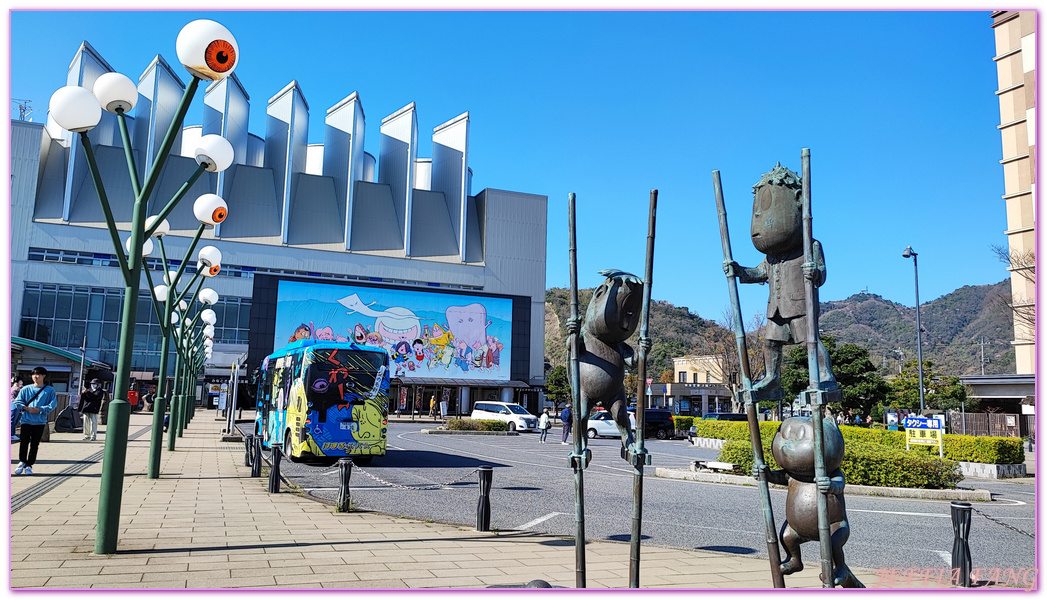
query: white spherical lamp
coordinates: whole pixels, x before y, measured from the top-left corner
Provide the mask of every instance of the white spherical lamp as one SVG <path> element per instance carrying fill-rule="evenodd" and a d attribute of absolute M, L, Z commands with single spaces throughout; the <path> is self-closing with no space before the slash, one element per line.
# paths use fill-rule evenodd
<path fill-rule="evenodd" d="M 136 102 L 138 97 L 137 87 L 131 79 L 120 73 L 110 72 L 97 77 L 93 87 L 93 92 L 96 97 L 100 107 L 111 113 L 126 113 L 132 109 Z"/>
<path fill-rule="evenodd" d="M 209 193 L 200 196 L 194 203 L 194 214 L 198 221 L 204 224 L 213 226 L 218 224 L 225 220 L 228 214 L 228 208 L 226 202 L 219 195 Z"/>
<path fill-rule="evenodd" d="M 72 132 L 84 132 L 96 127 L 101 117 L 101 108 L 96 97 L 88 89 L 78 86 L 65 86 L 56 90 L 49 100 L 49 112 L 59 126 Z"/>
<path fill-rule="evenodd" d="M 151 237 L 161 238 L 170 233 L 170 225 L 167 219 L 164 219 L 156 228 Z M 145 222 L 145 229 L 147 230 L 152 227 L 159 215 L 148 216 Z"/>
<path fill-rule="evenodd" d="M 197 163 L 210 172 L 222 172 L 230 167 L 234 158 L 234 151 L 231 145 L 224 137 L 214 134 L 209 134 L 201 137 L 197 144 L 194 155 Z"/>

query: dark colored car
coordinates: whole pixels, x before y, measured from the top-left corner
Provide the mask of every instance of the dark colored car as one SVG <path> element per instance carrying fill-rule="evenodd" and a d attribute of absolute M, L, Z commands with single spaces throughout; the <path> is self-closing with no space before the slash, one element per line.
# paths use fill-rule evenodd
<path fill-rule="evenodd" d="M 667 409 L 652 409 L 644 409 L 644 438 L 647 439 L 653 437 L 664 440 L 673 438 L 675 434 L 675 427 L 672 418 L 672 412 Z"/>

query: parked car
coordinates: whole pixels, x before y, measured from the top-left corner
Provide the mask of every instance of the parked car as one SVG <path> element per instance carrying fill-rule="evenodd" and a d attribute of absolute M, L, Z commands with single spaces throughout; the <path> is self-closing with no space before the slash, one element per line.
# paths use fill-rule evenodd
<path fill-rule="evenodd" d="M 600 410 L 589 418 L 586 433 L 587 437 L 591 439 L 599 437 L 619 437 L 620 433 L 617 426 L 609 412 Z M 630 421 L 631 427 L 635 432 L 636 423 L 634 414 L 630 413 Z"/>
<path fill-rule="evenodd" d="M 644 409 L 644 438 L 647 439 L 654 437 L 658 439 L 672 439 L 675 435 L 675 427 L 672 418 L 672 412 L 667 409 Z"/>
<path fill-rule="evenodd" d="M 499 420 L 509 423 L 509 431 L 537 431 L 537 417 L 531 414 L 521 406 L 513 403 L 495 402 L 476 402 L 470 415 L 470 419 L 478 419 Z"/>

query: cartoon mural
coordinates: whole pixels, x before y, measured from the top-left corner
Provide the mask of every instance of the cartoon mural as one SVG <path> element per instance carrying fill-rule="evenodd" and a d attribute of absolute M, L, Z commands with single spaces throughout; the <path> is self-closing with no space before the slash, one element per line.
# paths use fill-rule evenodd
<path fill-rule="evenodd" d="M 508 381 L 511 361 L 512 299 L 307 282 L 280 281 L 278 291 L 274 349 L 284 346 L 289 338 L 356 342 L 385 349 L 390 357 L 390 375 L 409 382 L 411 378 L 439 378 Z"/>

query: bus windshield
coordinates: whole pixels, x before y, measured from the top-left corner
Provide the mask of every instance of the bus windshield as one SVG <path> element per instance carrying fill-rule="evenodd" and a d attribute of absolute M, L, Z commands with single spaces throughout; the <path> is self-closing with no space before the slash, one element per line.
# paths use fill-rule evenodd
<path fill-rule="evenodd" d="M 317 349 L 309 353 L 304 380 L 306 396 L 312 410 L 317 412 L 318 422 L 324 422 L 329 409 L 338 405 L 362 404 L 369 399 L 373 399 L 381 390 L 381 385 L 385 371 L 386 356 L 382 352 L 336 349 Z"/>

